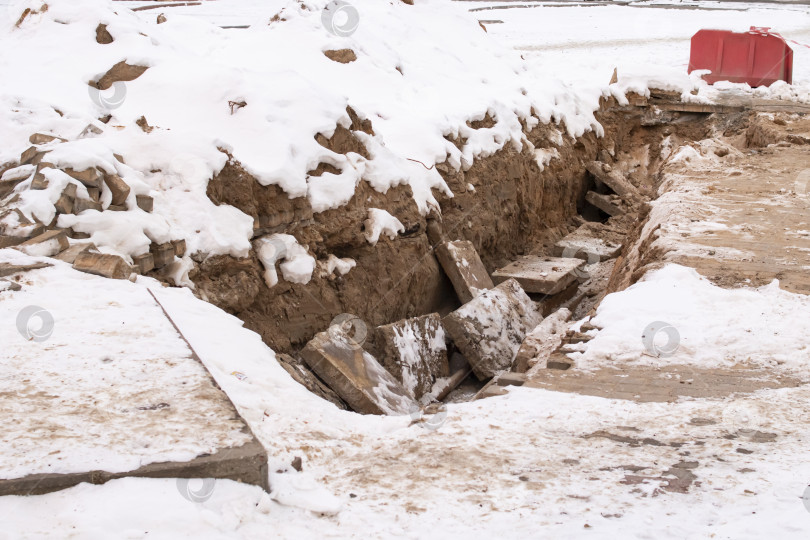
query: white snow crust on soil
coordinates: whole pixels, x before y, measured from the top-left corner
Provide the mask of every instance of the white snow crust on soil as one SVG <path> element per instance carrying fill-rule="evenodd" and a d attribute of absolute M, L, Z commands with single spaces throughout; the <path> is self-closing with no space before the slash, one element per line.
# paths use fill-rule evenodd
<path fill-rule="evenodd" d="M 349 201 L 361 179 L 383 193 L 396 184 L 409 183 L 421 212 L 438 207 L 432 189 L 453 195 L 433 165 L 445 161 L 457 170 L 506 146 L 527 144 L 520 123 L 563 122 L 571 137 L 592 130 L 602 133 L 592 110 L 572 89 L 531 71 L 512 48 L 493 41 L 463 8 L 446 0 L 423 0 L 411 6 L 401 2 L 353 1 L 360 20 L 355 32 L 345 37 L 334 33 L 322 16 L 327 0 L 279 1 L 269 3 L 245 0 L 258 8 L 251 28 L 227 31 L 205 20 L 170 12 L 166 23 L 156 24 L 154 10 L 137 14 L 107 0 L 51 0 L 42 14 L 42 0 L 11 2 L 0 19 L 0 64 L 7 75 L 0 80 L 0 163 L 13 162 L 29 146 L 28 137 L 35 132 L 52 133 L 70 140 L 43 145 L 54 165 L 80 170 L 92 166 L 120 176 L 132 189 L 123 212 L 88 211 L 59 218 L 59 225 L 91 234 L 95 244 L 128 257 L 144 253 L 149 243 L 186 238 L 189 253 L 248 255 L 252 219 L 230 206 L 215 206 L 206 196 L 207 181 L 224 167 L 229 153 L 263 184 L 278 184 L 290 197 L 307 197 L 316 212 L 339 207 Z M 338 125 L 350 127 L 347 106 L 373 123 L 374 135 L 356 132 L 371 157 L 335 153 L 320 145 L 314 135 L 331 136 Z M 29 191 L 30 179 L 19 185 L 14 193 L 25 193 L 18 205 L 25 215 L 47 222 L 54 214 L 54 204 L 68 179 L 63 173 L 51 172 L 53 179 L 47 190 Z M 118 83 L 106 91 L 96 91 L 87 84 L 121 61 L 149 68 L 134 81 Z M 358 59 L 346 65 L 325 57 L 325 50 L 352 48 Z M 141 212 L 134 204 L 137 193 L 155 196 L 155 213 Z M 99 45 L 94 37 L 98 24 L 105 23 L 115 42 Z M 488 114 L 497 121 L 492 128 L 472 129 L 467 124 Z M 307 175 L 322 162 L 334 166 L 341 174 Z M 154 129 L 148 134 L 134 123 L 143 116 Z M 14 23 L 26 7 L 34 10 L 17 28 Z M 445 137 L 467 139 L 462 151 Z M 102 205 L 108 207 L 111 194 L 102 187 Z M 126 165 L 114 159 L 113 152 L 123 157 Z M 97 119 L 112 114 L 106 125 Z M 85 131 L 89 124 L 100 134 Z"/>

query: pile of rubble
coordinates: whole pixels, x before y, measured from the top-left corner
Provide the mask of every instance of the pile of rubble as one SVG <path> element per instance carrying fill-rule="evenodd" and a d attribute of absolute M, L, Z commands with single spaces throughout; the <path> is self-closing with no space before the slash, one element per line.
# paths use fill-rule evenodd
<path fill-rule="evenodd" d="M 129 279 L 134 274 L 143 274 L 165 268 L 187 252 L 185 240 L 179 239 L 168 242 L 151 244 L 147 252 L 134 255 L 130 261 L 119 255 L 100 252 L 89 239 L 91 235 L 71 228 L 61 228 L 57 225 L 60 215 L 78 215 L 86 211 L 107 212 L 123 212 L 136 210 L 151 213 L 153 209 L 153 198 L 147 194 L 131 194 L 131 187 L 118 175 L 93 167 L 78 170 L 68 167 L 60 167 L 48 161 L 48 153 L 66 139 L 43 133 L 35 133 L 28 139 L 33 145 L 21 154 L 18 165 L 5 171 L 0 178 L 0 197 L 4 208 L 0 213 L 0 248 L 13 247 L 30 255 L 53 257 L 72 264 L 75 269 L 113 279 Z M 24 183 L 29 190 L 46 190 L 54 180 L 65 186 L 52 201 L 57 212 L 48 224 L 26 216 L 15 204 L 21 201 L 22 191 L 17 187 Z M 119 154 L 114 158 L 123 164 L 124 160 Z"/>
<path fill-rule="evenodd" d="M 442 400 L 472 373 L 479 382 L 489 381 L 475 397 L 499 395 L 503 386 L 522 384 L 529 369 L 567 369 L 572 367 L 563 347 L 590 339 L 588 325 L 570 332 L 572 311 L 583 296 L 577 289 L 590 278 L 586 266 L 617 258 L 622 247 L 613 228 L 597 222 L 586 222 L 554 245 L 550 254 L 526 255 L 489 274 L 472 243 L 465 240 L 446 240 L 438 221 L 430 220 L 427 231 L 435 255 L 462 305 L 444 316 L 433 313 L 369 329 L 356 317 L 340 318 L 325 331 L 316 335 L 300 352 L 300 359 L 280 354 L 281 364 L 302 384 L 335 404 L 366 414 L 412 414 Z M 614 195 L 589 191 L 588 199 L 609 200 L 615 215 L 641 211 L 648 199 L 620 173 L 600 162 L 593 162 L 587 167 L 599 192 L 614 190 Z"/>

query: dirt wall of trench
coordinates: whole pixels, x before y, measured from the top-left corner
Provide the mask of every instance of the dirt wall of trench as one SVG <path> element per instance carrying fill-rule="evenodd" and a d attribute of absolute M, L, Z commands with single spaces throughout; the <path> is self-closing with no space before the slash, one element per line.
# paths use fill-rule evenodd
<path fill-rule="evenodd" d="M 239 317 L 277 351 L 290 352 L 302 347 L 315 333 L 325 330 L 336 316 L 346 312 L 360 317 L 369 327 L 431 312 L 447 313 L 459 305 L 451 285 L 440 268 L 427 235 L 427 219 L 419 214 L 409 186 L 397 186 L 383 195 L 362 180 L 347 206 L 315 214 L 305 198 L 290 199 L 276 186 L 262 186 L 233 159 L 209 184 L 208 195 L 215 203 L 233 205 L 254 218 L 256 236 L 273 233 L 291 234 L 320 261 L 331 255 L 353 258 L 358 265 L 344 276 L 322 276 L 317 269 L 306 286 L 281 280 L 269 289 L 262 278 L 263 268 L 254 254 L 243 260 L 225 256 L 204 259 L 191 275 L 202 297 Z M 469 170 L 456 172 L 442 164 L 437 166 L 455 196 L 451 198 L 434 191 L 441 208 L 441 222 L 446 238 L 472 240 L 489 272 L 544 242 L 554 241 L 574 228 L 571 221 L 586 192 L 585 160 L 593 160 L 601 147 L 595 135 L 588 134 L 576 141 L 565 135 L 558 156 L 541 171 L 528 144 L 519 152 L 510 145 L 489 157 L 477 160 Z M 383 238 L 373 247 L 364 238 L 364 224 L 370 208 L 383 208 L 402 221 L 406 231 L 393 240 Z M 371 125 L 353 121 L 350 129 L 339 128 L 330 140 L 318 135 L 320 143 L 340 153 L 365 151 L 352 130 L 371 131 Z M 540 125 L 526 135 L 538 147 L 551 147 L 547 133 L 556 126 Z M 320 167 L 310 174 L 318 174 L 324 170 Z"/>

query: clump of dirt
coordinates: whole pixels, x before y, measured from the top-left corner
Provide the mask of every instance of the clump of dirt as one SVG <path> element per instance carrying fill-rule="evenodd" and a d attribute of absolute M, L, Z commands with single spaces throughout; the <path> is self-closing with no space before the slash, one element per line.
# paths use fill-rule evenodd
<path fill-rule="evenodd" d="M 357 57 L 355 53 L 352 49 L 338 49 L 336 50 L 328 50 L 324 51 L 324 55 L 331 60 L 340 63 L 346 64 L 357 60 Z"/>
<path fill-rule="evenodd" d="M 748 128 L 745 132 L 745 147 L 750 148 L 763 148 L 773 144 L 785 143 L 790 144 L 810 144 L 810 138 L 797 132 L 806 132 L 810 130 L 810 120 L 802 119 L 797 114 L 775 113 L 762 113 L 751 116 Z"/>

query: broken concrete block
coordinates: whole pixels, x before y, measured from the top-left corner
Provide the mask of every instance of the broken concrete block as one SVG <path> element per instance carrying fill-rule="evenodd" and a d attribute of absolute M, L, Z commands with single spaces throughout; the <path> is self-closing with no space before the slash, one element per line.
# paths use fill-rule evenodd
<path fill-rule="evenodd" d="M 161 244 L 152 243 L 150 246 L 150 252 L 153 256 L 155 268 L 161 268 L 173 262 L 175 255 L 175 247 L 169 242 Z"/>
<path fill-rule="evenodd" d="M 43 262 L 37 262 L 35 263 L 18 265 L 10 263 L 0 263 L 0 277 L 4 277 L 39 269 L 46 268 L 53 266 L 52 264 Z"/>
<path fill-rule="evenodd" d="M 64 172 L 73 178 L 81 182 L 86 186 L 100 189 L 103 181 L 103 175 L 97 168 L 91 168 L 80 171 L 76 171 L 71 168 L 66 168 L 62 170 Z"/>
<path fill-rule="evenodd" d="M 172 244 L 174 247 L 176 257 L 181 257 L 181 258 L 185 255 L 186 251 L 186 242 L 184 238 L 179 240 L 172 240 Z"/>
<path fill-rule="evenodd" d="M 76 199 L 73 205 L 73 213 L 78 215 L 79 214 L 86 210 L 93 210 L 102 211 L 103 209 L 101 203 L 92 200 L 86 199 Z"/>
<path fill-rule="evenodd" d="M 620 206 L 616 204 L 606 195 L 599 194 L 593 191 L 588 191 L 586 194 L 586 201 L 606 213 L 612 217 L 624 214 L 625 210 Z"/>
<path fill-rule="evenodd" d="M 55 204 L 56 211 L 61 214 L 71 214 L 73 211 L 74 202 L 72 198 L 67 196 L 63 193 L 60 197 Z"/>
<path fill-rule="evenodd" d="M 617 257 L 621 250 L 623 235 L 600 223 L 585 223 L 573 232 L 563 238 L 554 245 L 553 255 L 560 257 L 576 257 L 584 260 L 591 264 Z"/>
<path fill-rule="evenodd" d="M 300 353 L 301 357 L 312 370 L 323 380 L 355 411 L 364 414 L 407 414 L 416 404 L 399 382 L 379 364 L 373 356 L 364 350 L 354 341 L 339 332 L 326 331 L 316 335 Z"/>
<path fill-rule="evenodd" d="M 127 279 L 133 271 L 125 260 L 120 256 L 108 254 L 95 253 L 85 250 L 77 255 L 74 261 L 73 268 L 80 271 L 113 279 Z"/>
<path fill-rule="evenodd" d="M 559 293 L 574 283 L 577 279 L 576 271 L 586 264 L 582 260 L 575 258 L 561 258 L 542 256 L 525 256 L 496 271 L 491 275 L 495 281 L 500 283 L 508 279 L 516 279 L 526 292 L 550 295 Z"/>
<path fill-rule="evenodd" d="M 55 257 L 56 259 L 73 265 L 77 256 L 81 253 L 88 250 L 95 250 L 96 246 L 90 242 L 84 242 L 80 243 L 76 243 L 72 245 L 67 249 Z"/>
<path fill-rule="evenodd" d="M 0 249 L 16 246 L 26 241 L 25 237 L 12 236 L 0 235 Z"/>
<path fill-rule="evenodd" d="M 554 352 L 549 358 L 546 363 L 546 369 L 567 370 L 571 368 L 573 364 L 573 360 L 564 354 L 559 352 Z"/>
<path fill-rule="evenodd" d="M 623 175 L 608 165 L 597 160 L 586 165 L 586 170 L 598 180 L 605 184 L 621 198 L 630 202 L 638 202 L 644 199 L 635 186 L 625 179 Z"/>
<path fill-rule="evenodd" d="M 515 358 L 512 368 L 514 372 L 522 373 L 539 364 L 544 366 L 549 357 L 558 349 L 570 324 L 571 311 L 567 309 L 561 309 L 547 317 L 529 333 L 521 344 Z"/>
<path fill-rule="evenodd" d="M 71 199 L 75 199 L 76 197 L 77 189 L 77 185 L 73 183 L 69 183 L 64 189 L 62 193 L 64 195 L 71 198 Z"/>
<path fill-rule="evenodd" d="M 111 205 L 122 205 L 125 203 L 130 192 L 130 187 L 120 176 L 113 174 L 104 175 L 104 181 L 112 193 L 112 198 Z"/>
<path fill-rule="evenodd" d="M 541 322 L 542 318 L 535 305 L 522 289 L 516 280 L 510 278 L 493 289 L 483 292 L 477 297 L 443 319 L 444 328 L 472 367 L 475 374 L 481 381 L 490 378 L 499 372 L 510 368 L 517 352 L 527 333 L 533 329 Z"/>
<path fill-rule="evenodd" d="M 288 355 L 281 353 L 277 353 L 275 358 L 294 380 L 316 395 L 332 403 L 341 409 L 346 410 L 348 407 L 335 392 L 318 379 L 310 370 L 301 364 L 301 362 Z"/>
<path fill-rule="evenodd" d="M 20 284 L 15 282 L 0 279 L 0 292 L 8 291 L 11 292 L 16 292 L 21 290 L 22 288 Z"/>
<path fill-rule="evenodd" d="M 109 205 L 107 208 L 108 211 L 126 211 L 129 209 L 124 205 Z"/>
<path fill-rule="evenodd" d="M 468 302 L 478 295 L 480 291 L 493 288 L 493 283 L 472 243 L 468 241 L 459 240 L 440 244 L 436 248 L 436 255 L 444 271 L 451 281 L 458 296 L 462 303 Z"/>
<path fill-rule="evenodd" d="M 417 399 L 429 392 L 437 378 L 449 376 L 449 368 L 444 331 L 439 314 L 430 314 L 378 327 L 375 333 L 375 344 L 382 364 L 403 386 L 410 395 Z"/>
<path fill-rule="evenodd" d="M 527 379 L 526 375 L 524 373 L 506 372 L 499 375 L 495 381 L 497 385 L 502 387 L 511 386 L 523 386 Z"/>
<path fill-rule="evenodd" d="M 0 199 L 2 199 L 12 192 L 17 185 L 30 176 L 30 172 L 29 175 L 22 177 L 15 177 L 7 178 L 1 181 L 0 182 Z"/>
<path fill-rule="evenodd" d="M 39 164 L 44 156 L 47 152 L 39 150 L 36 146 L 32 146 L 27 149 L 21 154 L 20 159 L 20 165 L 30 164 L 34 165 Z"/>
<path fill-rule="evenodd" d="M 66 235 L 66 231 L 61 229 L 53 229 L 45 232 L 18 245 L 17 249 L 31 256 L 37 256 L 52 257 L 69 248 L 69 242 Z"/>
<path fill-rule="evenodd" d="M 62 142 L 66 142 L 68 140 L 54 135 L 42 133 L 35 133 L 29 136 L 29 143 L 36 145 L 46 144 L 55 140 L 58 140 Z"/>
<path fill-rule="evenodd" d="M 79 240 L 89 239 L 92 236 L 88 233 L 77 231 L 71 228 L 70 227 L 67 231 L 68 237 L 72 239 Z"/>
<path fill-rule="evenodd" d="M 139 208 L 146 212 L 152 213 L 153 209 L 153 198 L 148 195 L 136 195 L 136 203 Z"/>
<path fill-rule="evenodd" d="M 30 189 L 35 190 L 43 190 L 47 188 L 49 184 L 49 182 L 44 175 L 39 172 L 35 174 L 30 186 Z"/>
<path fill-rule="evenodd" d="M 155 268 L 154 257 L 152 253 L 147 253 L 139 255 L 133 257 L 133 261 L 136 268 L 139 274 L 144 275 Z"/>
<path fill-rule="evenodd" d="M 91 200 L 95 202 L 100 202 L 101 189 L 92 187 L 88 187 L 86 188 Z"/>

